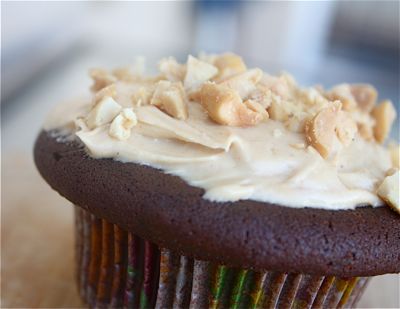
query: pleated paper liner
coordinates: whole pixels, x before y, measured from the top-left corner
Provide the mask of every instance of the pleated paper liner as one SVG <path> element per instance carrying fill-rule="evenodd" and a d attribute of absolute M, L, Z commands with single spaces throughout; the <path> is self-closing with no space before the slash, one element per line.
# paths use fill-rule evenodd
<path fill-rule="evenodd" d="M 304 274 L 284 273 L 271 271 L 265 272 L 228 267 L 209 262 L 201 261 L 186 257 L 169 250 L 159 248 L 155 245 L 104 220 L 98 218 L 75 206 L 76 220 L 77 266 L 77 279 L 81 296 L 90 307 L 131 308 L 344 308 L 354 308 L 369 280 L 365 277 L 343 278 L 328 276 L 317 276 Z"/>

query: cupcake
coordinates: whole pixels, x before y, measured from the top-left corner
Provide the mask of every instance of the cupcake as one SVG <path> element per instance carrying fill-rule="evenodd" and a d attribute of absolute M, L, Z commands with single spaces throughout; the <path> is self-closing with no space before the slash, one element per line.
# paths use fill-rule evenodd
<path fill-rule="evenodd" d="M 377 103 L 377 92 L 374 87 L 364 84 L 342 84 L 325 91 L 322 87 L 301 88 L 289 74 L 272 76 L 257 68 L 249 69 L 238 55 L 228 54 L 191 57 L 182 65 L 172 57 L 160 60 L 158 75 L 149 76 L 129 67 L 111 71 L 99 69 L 89 71 L 93 81 L 90 97 L 58 106 L 50 115 L 36 141 L 34 152 L 37 168 L 49 185 L 72 203 L 75 207 L 77 282 L 81 296 L 90 307 L 169 308 L 319 308 L 354 307 L 372 276 L 400 271 L 399 146 L 383 146 L 396 116 L 392 103 L 387 100 Z"/>

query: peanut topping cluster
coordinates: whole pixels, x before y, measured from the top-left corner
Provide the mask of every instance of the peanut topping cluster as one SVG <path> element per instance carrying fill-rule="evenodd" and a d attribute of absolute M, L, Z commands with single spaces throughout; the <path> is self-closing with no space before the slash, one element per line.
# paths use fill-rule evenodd
<path fill-rule="evenodd" d="M 116 82 L 137 85 L 131 96 L 132 106 L 153 105 L 172 117 L 183 121 L 189 117 L 188 104 L 201 104 L 211 120 L 221 125 L 245 127 L 254 126 L 262 122 L 272 120 L 281 122 L 291 131 L 304 134 L 306 144 L 312 146 L 325 158 L 330 158 L 342 147 L 349 145 L 357 134 L 368 141 L 384 142 L 396 117 L 396 113 L 392 103 L 387 100 L 377 104 L 377 91 L 373 86 L 361 84 L 344 84 L 338 85 L 327 91 L 318 86 L 306 89 L 299 87 L 290 75 L 271 76 L 256 68 L 248 69 L 240 56 L 230 53 L 219 55 L 204 55 L 197 58 L 189 55 L 186 64 L 180 64 L 173 58 L 162 59 L 159 64 L 159 75 L 152 78 L 146 78 L 125 68 L 110 72 L 102 69 L 94 69 L 90 73 L 94 83 L 91 89 L 94 93 L 93 100 L 93 109 L 86 119 L 88 128 L 94 128 L 111 122 L 119 115 L 118 123 L 122 123 L 121 107 L 116 101 Z M 127 136 L 112 133 L 113 137 Z"/>

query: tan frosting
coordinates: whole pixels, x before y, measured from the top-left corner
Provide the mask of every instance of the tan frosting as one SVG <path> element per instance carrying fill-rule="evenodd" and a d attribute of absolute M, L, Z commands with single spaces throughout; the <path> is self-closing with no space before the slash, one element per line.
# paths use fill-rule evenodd
<path fill-rule="evenodd" d="M 194 99 L 188 100 L 185 109 L 186 119 L 178 119 L 171 116 L 162 108 L 141 102 L 132 103 L 132 99 L 142 92 L 143 82 L 114 81 L 116 89 L 114 100 L 123 108 L 130 108 L 129 113 L 133 112 L 137 119 L 124 129 L 124 138 L 118 139 L 118 127 L 110 123 L 102 124 L 93 129 L 87 126 L 86 116 L 100 104 L 87 99 L 61 105 L 49 116 L 44 129 L 66 128 L 73 131 L 85 145 L 90 155 L 97 158 L 112 158 L 122 161 L 143 164 L 162 169 L 166 173 L 179 176 L 191 185 L 205 189 L 204 198 L 214 201 L 236 201 L 242 199 L 247 199 L 280 204 L 293 207 L 310 207 L 330 209 L 350 209 L 367 204 L 377 206 L 383 203 L 376 192 L 392 165 L 391 155 L 388 150 L 375 141 L 364 138 L 358 133 L 344 146 L 337 137 L 332 141 L 336 152 L 325 159 L 313 146 L 309 145 L 304 132 L 296 129 L 291 129 L 287 122 L 269 119 L 248 127 L 241 127 L 221 125 L 211 120 L 203 106 Z M 110 125 L 113 132 L 110 136 Z M 130 136 L 125 133 L 130 130 Z"/>

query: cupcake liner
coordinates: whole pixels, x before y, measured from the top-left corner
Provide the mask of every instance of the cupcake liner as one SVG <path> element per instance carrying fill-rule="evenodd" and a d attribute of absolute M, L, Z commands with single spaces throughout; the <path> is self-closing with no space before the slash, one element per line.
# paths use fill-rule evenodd
<path fill-rule="evenodd" d="M 274 271 L 259 271 L 247 269 L 234 268 L 210 262 L 193 259 L 164 248 L 160 248 L 132 233 L 126 232 L 116 225 L 98 218 L 79 207 L 75 207 L 76 223 L 76 244 L 77 278 L 81 296 L 90 307 L 111 308 L 121 307 L 130 308 L 329 308 L 355 307 L 368 281 L 368 277 L 341 278 L 332 276 L 318 276 L 305 274 L 285 273 Z"/>

